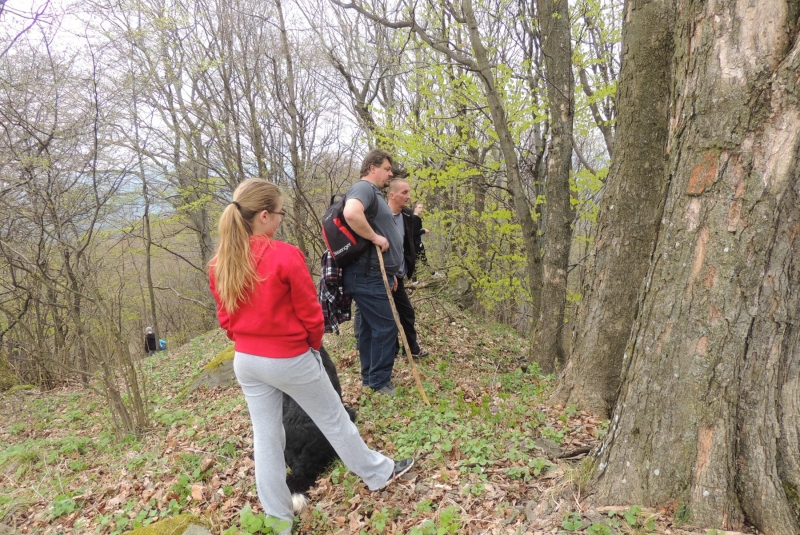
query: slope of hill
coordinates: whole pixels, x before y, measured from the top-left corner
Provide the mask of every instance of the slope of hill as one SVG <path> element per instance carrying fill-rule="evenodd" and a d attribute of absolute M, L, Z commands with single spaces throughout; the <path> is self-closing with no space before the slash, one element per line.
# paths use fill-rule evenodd
<path fill-rule="evenodd" d="M 325 344 L 338 366 L 346 402 L 359 410 L 358 426 L 369 445 L 393 457 L 414 455 L 419 463 L 402 481 L 381 492 L 371 492 L 338 462 L 318 483 L 308 509 L 300 516 L 294 533 L 537 533 L 561 530 L 612 533 L 622 529 L 669 530 L 669 518 L 662 513 L 627 507 L 580 511 L 591 461 L 582 459 L 608 426 L 583 414 L 575 407 L 550 407 L 544 401 L 551 382 L 525 363 L 526 343 L 508 328 L 483 323 L 433 297 L 417 301 L 421 336 L 432 356 L 417 363 L 431 407 L 420 401 L 408 362 L 398 359 L 394 374 L 400 393 L 392 399 L 362 390 L 350 324 L 341 336 L 326 335 Z M 189 512 L 208 518 L 216 534 L 256 533 L 260 508 L 254 489 L 251 434 L 246 406 L 238 386 L 192 390 L 188 387 L 204 365 L 229 344 L 218 330 L 141 363 L 152 402 L 152 429 L 142 436 L 117 441 L 107 430 L 103 399 L 79 386 L 44 393 L 25 389 L 0 397 L 0 533 L 118 534 L 162 518 Z"/>

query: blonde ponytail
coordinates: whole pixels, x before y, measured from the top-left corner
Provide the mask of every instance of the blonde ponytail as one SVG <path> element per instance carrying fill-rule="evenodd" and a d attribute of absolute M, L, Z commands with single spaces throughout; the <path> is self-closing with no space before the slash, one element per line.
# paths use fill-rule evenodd
<path fill-rule="evenodd" d="M 215 257 L 210 261 L 210 269 L 213 269 L 216 290 L 220 298 L 222 306 L 227 313 L 235 312 L 241 302 L 246 302 L 259 280 L 251 255 L 249 238 L 252 233 L 252 222 L 254 217 L 263 210 L 274 211 L 280 203 L 281 193 L 277 186 L 259 178 L 244 180 L 233 193 L 233 202 L 226 207 L 219 219 L 219 243 Z"/>

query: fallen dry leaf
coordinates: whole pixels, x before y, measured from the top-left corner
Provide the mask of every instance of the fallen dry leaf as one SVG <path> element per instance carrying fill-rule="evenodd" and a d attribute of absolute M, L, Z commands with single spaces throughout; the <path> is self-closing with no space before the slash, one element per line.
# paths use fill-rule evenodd
<path fill-rule="evenodd" d="M 204 488 L 201 484 L 196 484 L 191 487 L 191 495 L 193 499 L 199 502 L 204 500 L 203 492 Z"/>
<path fill-rule="evenodd" d="M 205 456 L 201 461 L 199 467 L 201 472 L 204 472 L 211 468 L 215 463 L 215 458 L 211 456 Z"/>

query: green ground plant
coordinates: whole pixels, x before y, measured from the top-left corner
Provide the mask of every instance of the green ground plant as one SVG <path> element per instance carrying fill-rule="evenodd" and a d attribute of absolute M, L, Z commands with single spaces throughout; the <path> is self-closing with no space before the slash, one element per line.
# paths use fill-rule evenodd
<path fill-rule="evenodd" d="M 450 506 L 441 510 L 436 520 L 427 520 L 420 525 L 413 528 L 408 535 L 454 535 L 459 532 L 462 524 L 460 516 L 458 512 L 458 508 L 454 506 Z"/>
<path fill-rule="evenodd" d="M 577 531 L 583 529 L 584 525 L 583 521 L 580 514 L 576 513 L 567 513 L 561 523 L 561 527 L 568 532 L 572 532 Z"/>
<path fill-rule="evenodd" d="M 526 364 L 525 345 L 512 329 L 482 323 L 440 301 L 421 301 L 418 312 L 421 333 L 432 356 L 416 364 L 432 406 L 422 404 L 406 361 L 397 361 L 395 372 L 400 392 L 391 400 L 362 389 L 352 334 L 346 329 L 340 337 L 326 337 L 325 344 L 336 361 L 346 403 L 358 410 L 357 425 L 369 446 L 395 458 L 413 456 L 418 461 L 409 478 L 377 493 L 369 493 L 361 480 L 336 461 L 312 493 L 310 507 L 295 520 L 295 533 L 324 534 L 347 528 L 366 535 L 385 533 L 436 535 L 489 531 L 486 527 L 525 530 L 525 504 L 548 488 L 574 476 L 575 465 L 559 462 L 540 443 L 557 440 L 573 443 L 581 426 L 579 406 L 553 412 L 544 403 L 552 383 L 533 365 Z M 250 424 L 246 405 L 238 385 L 193 391 L 188 387 L 208 361 L 230 344 L 218 330 L 141 363 L 151 392 L 149 411 L 153 427 L 143 434 L 119 439 L 103 429 L 104 403 L 79 387 L 44 393 L 26 390 L 0 396 L 0 473 L 15 483 L 0 490 L 0 528 L 14 525 L 45 535 L 65 532 L 119 535 L 137 527 L 189 513 L 209 519 L 217 534 L 271 533 L 276 527 L 262 512 L 254 488 Z M 604 522 L 611 528 L 613 522 L 632 529 L 621 515 Z M 553 529 L 563 530 L 565 518 L 553 519 Z M 634 515 L 643 528 L 647 528 L 647 517 Z M 602 527 L 581 527 L 605 535 Z"/>
<path fill-rule="evenodd" d="M 283 521 L 274 517 L 268 517 L 263 514 L 253 512 L 252 508 L 248 505 L 241 510 L 239 517 L 239 522 L 237 526 L 232 526 L 226 530 L 222 531 L 222 535 L 259 534 L 267 534 L 278 533 L 289 527 L 289 522 L 284 520 Z"/>

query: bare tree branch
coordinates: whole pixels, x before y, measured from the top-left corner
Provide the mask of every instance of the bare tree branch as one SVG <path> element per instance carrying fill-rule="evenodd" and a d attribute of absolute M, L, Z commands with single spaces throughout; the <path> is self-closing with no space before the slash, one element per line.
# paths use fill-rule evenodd
<path fill-rule="evenodd" d="M 30 22 L 19 32 L 14 36 L 5 48 L 0 53 L 0 58 L 6 55 L 16 42 L 20 38 L 38 22 L 50 6 L 50 0 L 46 0 L 45 3 L 36 10 L 30 15 L 24 14 L 20 11 L 13 10 L 9 7 L 7 7 L 7 0 L 3 0 L 0 4 L 0 17 L 2 17 L 4 13 L 8 13 L 24 19 L 30 18 Z"/>

